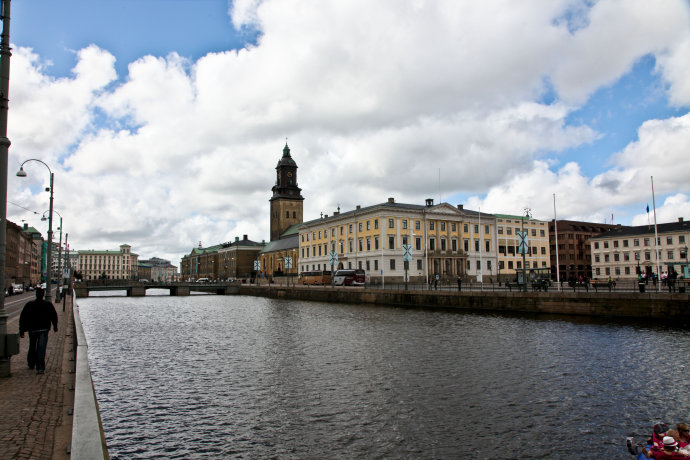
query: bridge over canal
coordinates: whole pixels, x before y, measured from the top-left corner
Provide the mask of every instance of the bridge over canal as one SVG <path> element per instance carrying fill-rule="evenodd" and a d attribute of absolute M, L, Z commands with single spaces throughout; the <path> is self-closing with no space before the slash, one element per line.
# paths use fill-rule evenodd
<path fill-rule="evenodd" d="M 222 295 L 238 294 L 240 282 L 216 282 L 206 283 L 184 282 L 149 282 L 127 281 L 89 281 L 83 282 L 75 283 L 74 288 L 76 297 L 81 298 L 88 297 L 90 292 L 101 291 L 126 291 L 126 296 L 139 297 L 145 296 L 148 289 L 161 289 L 168 290 L 171 296 L 188 296 L 192 292 L 201 292 Z"/>

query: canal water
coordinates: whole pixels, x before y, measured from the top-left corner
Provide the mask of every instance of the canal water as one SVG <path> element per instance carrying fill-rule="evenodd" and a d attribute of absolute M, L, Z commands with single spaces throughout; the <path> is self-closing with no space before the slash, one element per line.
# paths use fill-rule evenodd
<path fill-rule="evenodd" d="M 186 458 L 279 458 L 284 459 L 349 458 L 632 458 L 624 448 L 625 436 L 647 437 L 654 422 L 676 423 L 690 419 L 689 374 L 690 334 L 685 326 L 597 321 L 563 317 L 521 317 L 281 300 L 236 296 L 169 297 L 167 291 L 141 298 L 95 297 L 78 300 L 89 347 L 89 359 L 109 450 L 113 459 Z"/>

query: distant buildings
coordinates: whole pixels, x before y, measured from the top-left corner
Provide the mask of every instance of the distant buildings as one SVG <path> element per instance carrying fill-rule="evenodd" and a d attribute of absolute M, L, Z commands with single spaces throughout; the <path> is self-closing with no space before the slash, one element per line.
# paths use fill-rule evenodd
<path fill-rule="evenodd" d="M 581 277 L 593 278 L 590 238 L 591 238 L 617 226 L 615 225 L 565 220 L 558 220 L 555 224 L 552 219 L 549 225 L 550 263 L 552 271 L 552 279 L 556 279 L 557 272 L 561 280 L 576 279 Z M 558 258 L 558 272 L 556 262 Z"/>
<path fill-rule="evenodd" d="M 100 250 L 82 250 L 78 251 L 78 266 L 83 280 L 95 280 L 99 279 L 108 280 L 129 280 L 138 278 L 138 255 L 131 252 L 131 246 L 123 243 L 118 251 Z"/>
<path fill-rule="evenodd" d="M 170 261 L 154 257 L 147 260 L 138 260 L 138 279 L 146 279 L 152 281 L 161 282 L 178 281 L 177 266 L 172 265 Z"/>
<path fill-rule="evenodd" d="M 430 198 L 423 204 L 396 203 L 393 197 L 386 202 L 342 211 L 303 222 L 303 197 L 297 181 L 297 166 L 286 143 L 276 167 L 276 179 L 270 200 L 270 242 L 255 243 L 244 236 L 242 240 L 194 249 L 180 261 L 181 278 L 186 280 L 295 276 L 302 272 L 349 268 L 364 269 L 371 283 L 403 282 L 406 270 L 409 281 L 420 281 L 438 278 L 452 283 L 458 277 L 470 280 L 493 281 L 514 281 L 521 271 L 550 275 L 555 281 L 558 271 L 561 281 L 579 277 L 628 276 L 633 264 L 602 265 L 610 260 L 629 262 L 630 254 L 598 254 L 591 248 L 596 236 L 621 226 L 565 220 L 545 221 L 518 215 L 481 213 L 445 203 L 434 204 Z M 688 253 L 681 250 L 688 236 L 677 235 L 667 241 L 675 241 L 673 249 L 665 249 L 666 262 L 678 260 Z M 520 235 L 526 231 L 526 244 L 522 245 Z M 647 252 L 641 252 L 639 257 L 646 258 Z"/>
<path fill-rule="evenodd" d="M 649 276 L 653 273 L 657 273 L 657 263 L 662 274 L 675 272 L 686 277 L 690 277 L 688 270 L 688 243 L 690 239 L 690 224 L 680 217 L 677 222 L 657 224 L 658 241 L 655 245 L 655 225 L 647 225 L 630 227 L 622 226 L 616 226 L 591 238 L 592 266 L 595 278 L 636 279 L 638 274 L 645 273 Z"/>

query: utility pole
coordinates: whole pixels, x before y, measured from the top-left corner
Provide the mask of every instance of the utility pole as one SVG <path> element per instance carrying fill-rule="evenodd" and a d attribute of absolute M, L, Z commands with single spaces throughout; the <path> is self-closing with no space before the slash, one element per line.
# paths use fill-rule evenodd
<path fill-rule="evenodd" d="M 7 198 L 8 166 L 8 150 L 11 143 L 7 136 L 7 128 L 9 92 L 10 62 L 11 53 L 9 36 L 10 32 L 10 0 L 2 0 L 0 15 L 3 26 L 0 42 L 0 377 L 10 377 L 10 357 L 18 352 L 18 334 L 7 334 L 7 323 L 8 315 L 5 309 L 5 297 L 6 233 Z"/>

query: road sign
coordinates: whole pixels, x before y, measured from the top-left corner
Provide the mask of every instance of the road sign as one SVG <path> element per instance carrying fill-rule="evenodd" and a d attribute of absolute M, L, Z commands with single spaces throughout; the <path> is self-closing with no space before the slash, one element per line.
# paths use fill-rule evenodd
<path fill-rule="evenodd" d="M 338 255 L 335 251 L 331 251 L 329 254 L 329 265 L 333 266 L 338 264 Z"/>
<path fill-rule="evenodd" d="M 287 269 L 291 269 L 292 267 L 292 257 L 286 257 L 284 258 L 285 268 Z"/>
<path fill-rule="evenodd" d="M 255 271 L 259 271 L 261 268 L 261 264 L 260 260 L 255 260 L 254 263 L 254 269 Z"/>
<path fill-rule="evenodd" d="M 521 254 L 526 254 L 529 252 L 528 247 L 528 233 L 525 229 L 524 231 L 517 231 L 516 233 L 518 237 L 518 253 Z"/>
<path fill-rule="evenodd" d="M 412 260 L 412 246 L 409 244 L 403 244 L 403 261 L 408 262 Z"/>

